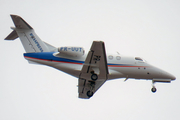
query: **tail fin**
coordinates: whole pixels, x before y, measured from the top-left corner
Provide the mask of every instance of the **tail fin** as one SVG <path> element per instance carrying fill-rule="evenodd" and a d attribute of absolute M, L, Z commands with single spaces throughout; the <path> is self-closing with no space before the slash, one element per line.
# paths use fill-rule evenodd
<path fill-rule="evenodd" d="M 15 27 L 12 27 L 13 31 L 4 39 L 7 40 L 13 40 L 19 37 L 22 43 L 24 48 L 27 53 L 36 52 L 50 52 L 51 50 L 47 45 L 47 44 L 42 41 L 36 34 L 33 28 L 24 20 L 19 16 L 15 15 L 11 15 L 11 17 L 15 25 Z"/>

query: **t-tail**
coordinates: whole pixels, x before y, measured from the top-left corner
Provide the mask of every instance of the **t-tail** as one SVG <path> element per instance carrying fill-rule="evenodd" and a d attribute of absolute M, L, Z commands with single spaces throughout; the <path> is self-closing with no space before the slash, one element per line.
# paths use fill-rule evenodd
<path fill-rule="evenodd" d="M 24 20 L 19 16 L 15 15 L 10 15 L 15 25 L 15 27 L 10 27 L 14 30 L 4 39 L 7 40 L 14 40 L 19 37 L 25 50 L 27 53 L 42 52 L 47 52 L 56 51 L 56 48 L 51 45 L 49 45 L 49 44 L 42 41 L 37 35 L 32 27 Z"/>

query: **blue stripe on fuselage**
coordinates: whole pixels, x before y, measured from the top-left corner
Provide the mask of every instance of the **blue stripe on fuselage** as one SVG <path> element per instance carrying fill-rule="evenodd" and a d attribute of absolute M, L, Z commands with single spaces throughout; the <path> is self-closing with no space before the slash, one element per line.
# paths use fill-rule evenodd
<path fill-rule="evenodd" d="M 56 58 L 53 54 L 56 52 L 44 52 L 40 53 L 24 53 L 24 57 L 28 57 L 42 60 L 56 61 L 59 62 L 66 62 L 79 63 L 83 64 L 84 62 L 85 61 L 81 61 L 69 59 L 57 57 Z"/>

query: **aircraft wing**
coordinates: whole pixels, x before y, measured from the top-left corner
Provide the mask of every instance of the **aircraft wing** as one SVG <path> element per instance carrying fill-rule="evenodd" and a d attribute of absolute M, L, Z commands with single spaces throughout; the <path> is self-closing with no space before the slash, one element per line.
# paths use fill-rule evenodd
<path fill-rule="evenodd" d="M 87 56 L 84 64 L 80 73 L 78 86 L 79 98 L 84 98 L 88 99 L 88 98 L 92 97 L 92 96 L 105 82 L 107 80 L 108 70 L 106 55 L 105 47 L 104 42 L 100 41 L 94 41 L 89 52 Z"/>

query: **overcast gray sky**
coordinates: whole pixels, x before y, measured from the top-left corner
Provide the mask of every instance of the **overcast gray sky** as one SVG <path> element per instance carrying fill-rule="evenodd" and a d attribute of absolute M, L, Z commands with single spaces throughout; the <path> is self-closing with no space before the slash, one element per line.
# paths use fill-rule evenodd
<path fill-rule="evenodd" d="M 1 17 L 0 24 L 0 54 L 1 52 L 0 67 L 1 74 L 0 79 L 0 120 L 34 120 L 38 119 L 43 120 L 57 120 L 61 119 L 76 120 L 137 120 L 180 120 L 180 83 L 179 79 L 180 63 L 179 48 L 180 42 L 180 1 L 176 0 L 98 0 L 93 0 L 89 1 L 83 0 L 51 0 L 51 2 L 44 0 L 0 0 L 0 13 Z M 9 14 L 16 14 L 21 16 L 31 25 L 42 40 L 57 47 L 66 46 L 75 46 L 84 47 L 87 53 L 93 40 L 103 40 L 106 45 L 106 51 L 109 53 L 115 53 L 118 51 L 120 54 L 132 56 L 139 56 L 145 59 L 150 63 L 175 75 L 177 79 L 171 83 L 156 83 L 157 90 L 155 94 L 151 93 L 151 81 L 135 80 L 131 79 L 125 82 L 121 79 L 107 82 L 102 86 L 92 98 L 88 100 L 80 99 L 78 97 L 77 79 L 62 72 L 49 67 L 29 64 L 23 57 L 24 50 L 19 39 L 12 41 L 6 41 L 2 40 L 11 32 L 10 26 L 14 26 Z"/>

